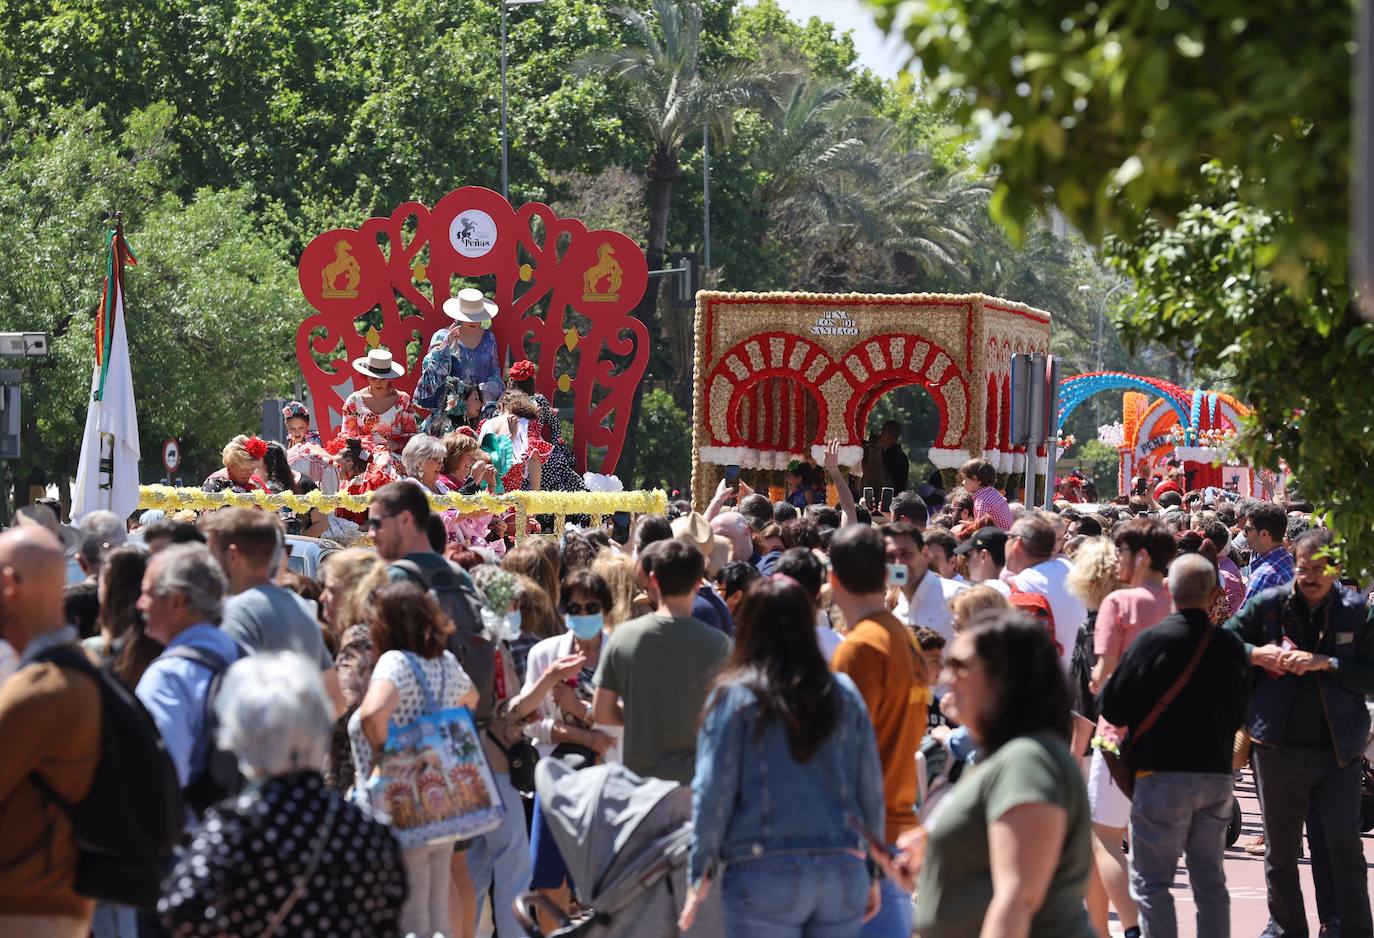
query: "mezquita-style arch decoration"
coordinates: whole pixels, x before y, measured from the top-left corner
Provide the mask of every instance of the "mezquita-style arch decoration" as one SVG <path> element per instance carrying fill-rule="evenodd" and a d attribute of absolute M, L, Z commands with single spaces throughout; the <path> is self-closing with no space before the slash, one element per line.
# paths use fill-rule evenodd
<path fill-rule="evenodd" d="M 696 298 L 693 496 L 707 501 L 722 465 L 771 470 L 786 468 L 794 458 L 822 463 L 825 441 L 839 438 L 841 465 L 859 466 L 868 416 L 882 395 L 901 386 L 920 385 L 928 391 L 940 413 L 940 425 L 928 457 L 938 469 L 953 469 L 971 457 L 986 456 L 1001 473 L 1024 466 L 1024 449 L 1010 445 L 1010 368 L 1013 354 L 1048 351 L 1051 314 L 1018 303 L 982 295 L 909 294 L 901 295 L 700 292 Z"/>

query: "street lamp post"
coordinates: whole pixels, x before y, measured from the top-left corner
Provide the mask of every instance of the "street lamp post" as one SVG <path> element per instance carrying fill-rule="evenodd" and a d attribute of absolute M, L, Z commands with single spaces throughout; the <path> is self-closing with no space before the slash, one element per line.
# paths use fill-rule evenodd
<path fill-rule="evenodd" d="M 508 108 L 507 67 L 507 9 L 511 7 L 541 3 L 545 0 L 501 0 L 500 60 L 501 76 L 501 101 L 500 105 L 501 133 L 501 190 L 503 197 L 509 199 L 508 144 L 507 112 Z"/>
<path fill-rule="evenodd" d="M 1122 280 L 1104 294 L 1101 301 L 1096 319 L 1096 330 L 1094 354 L 1094 372 L 1101 372 L 1104 368 L 1104 337 L 1105 311 L 1112 295 L 1127 285 L 1130 281 Z M 1101 419 L 1099 402 L 1094 400 L 1094 419 L 1095 423 Z M 1090 292 L 1094 286 L 1090 284 L 1080 284 L 1077 289 L 1082 292 Z"/>

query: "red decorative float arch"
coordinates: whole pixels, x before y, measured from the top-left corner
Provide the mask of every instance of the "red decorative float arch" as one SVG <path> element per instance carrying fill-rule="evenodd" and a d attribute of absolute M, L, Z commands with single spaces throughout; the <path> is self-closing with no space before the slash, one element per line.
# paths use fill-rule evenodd
<path fill-rule="evenodd" d="M 645 372 L 649 353 L 647 329 L 630 314 L 642 297 L 649 278 L 643 253 L 628 237 L 615 231 L 589 230 L 578 220 L 559 217 L 546 205 L 531 202 L 516 209 L 498 193 L 481 187 L 464 187 L 445 195 L 432 210 L 419 202 L 403 203 L 388 217 L 369 218 L 357 228 L 334 229 L 315 237 L 303 252 L 298 271 L 302 291 L 316 311 L 297 328 L 296 355 L 313 400 L 320 433 L 331 436 L 346 395 L 364 382 L 349 366 L 350 359 L 365 355 L 370 341 L 386 346 L 408 370 L 397 386 L 412 392 L 432 333 L 451 324 L 441 307 L 464 280 L 481 282 L 501 309 L 492 325 L 502 363 L 525 357 L 537 363 L 536 389 L 560 404 L 570 397 L 575 458 L 583 469 L 588 448 L 606 448 L 601 471 L 612 472 L 622 449 L 634 390 Z M 378 309 L 381 325 L 373 332 L 360 326 L 359 320 Z"/>

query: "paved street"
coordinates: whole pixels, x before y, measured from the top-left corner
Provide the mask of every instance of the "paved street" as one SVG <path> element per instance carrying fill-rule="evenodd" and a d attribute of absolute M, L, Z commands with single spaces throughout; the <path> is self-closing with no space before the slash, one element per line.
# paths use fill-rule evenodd
<path fill-rule="evenodd" d="M 1236 847 L 1227 851 L 1226 872 L 1231 899 L 1232 935 L 1236 938 L 1256 938 L 1268 922 L 1262 858 L 1248 855 L 1240 848 L 1260 831 L 1260 817 L 1252 778 L 1248 770 L 1236 790 L 1244 813 L 1244 831 Z M 1198 935 L 1192 915 L 1192 900 L 1185 868 L 1180 864 L 1177 873 L 1174 892 L 1179 913 L 1180 935 L 1186 938 L 1216 938 Z M 1307 861 L 1303 859 L 1303 890 L 1312 936 L 1317 936 L 1318 926 L 1314 898 Z M 1374 835 L 1368 834 L 1363 837 L 1367 865 L 1374 870 Z"/>

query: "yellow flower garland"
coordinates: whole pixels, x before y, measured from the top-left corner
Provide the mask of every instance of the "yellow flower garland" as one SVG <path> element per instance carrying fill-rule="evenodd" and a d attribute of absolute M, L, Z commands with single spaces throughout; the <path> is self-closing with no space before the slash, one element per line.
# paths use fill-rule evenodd
<path fill-rule="evenodd" d="M 429 495 L 430 505 L 437 510 L 455 509 L 461 514 L 502 513 L 513 507 L 523 514 L 547 514 L 559 516 L 581 514 L 599 518 L 623 511 L 633 514 L 663 514 L 667 507 L 667 494 L 660 490 L 612 493 L 568 492 L 514 492 L 501 495 L 482 493 L 471 495 Z M 293 493 L 270 494 L 262 492 L 242 493 L 227 491 L 212 493 L 196 488 L 180 488 L 162 485 L 140 486 L 139 509 L 160 508 L 170 512 L 182 509 L 205 510 L 228 506 L 239 507 L 287 508 L 301 514 L 312 508 L 327 511 L 339 508 L 358 513 L 366 511 L 373 497 L 371 493 L 326 495 L 317 490 L 301 496 Z"/>

